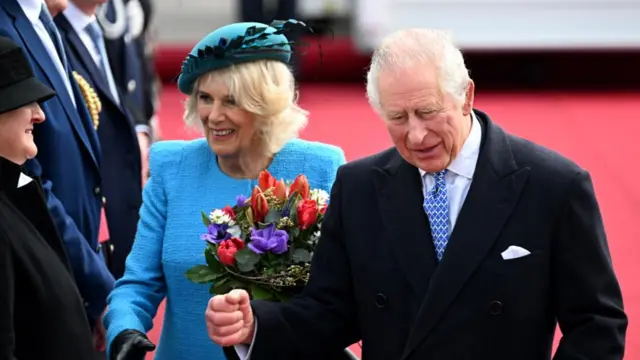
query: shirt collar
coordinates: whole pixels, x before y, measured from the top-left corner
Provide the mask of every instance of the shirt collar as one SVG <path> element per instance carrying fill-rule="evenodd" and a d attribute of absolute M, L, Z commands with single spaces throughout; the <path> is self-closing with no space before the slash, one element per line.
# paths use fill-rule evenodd
<path fill-rule="evenodd" d="M 471 113 L 472 121 L 472 126 L 469 134 L 459 154 L 446 169 L 452 172 L 468 179 L 472 179 L 474 174 L 480 149 L 482 138 L 482 131 L 481 126 L 474 112 Z M 419 169 L 422 178 L 427 173 L 423 170 Z"/>
<path fill-rule="evenodd" d="M 30 22 L 35 24 L 39 19 L 40 13 L 44 4 L 44 0 L 17 0 L 20 6 Z"/>
<path fill-rule="evenodd" d="M 70 22 L 76 33 L 81 34 L 86 31 L 86 27 L 95 21 L 96 21 L 95 15 L 88 15 L 79 9 L 73 2 L 69 2 L 68 6 L 63 12 L 68 21 Z"/>

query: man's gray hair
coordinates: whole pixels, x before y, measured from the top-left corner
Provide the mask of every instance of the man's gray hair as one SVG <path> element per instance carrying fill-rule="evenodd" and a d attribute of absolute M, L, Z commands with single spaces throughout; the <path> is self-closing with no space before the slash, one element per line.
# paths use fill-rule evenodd
<path fill-rule="evenodd" d="M 395 32 L 384 38 L 381 44 L 375 51 L 372 57 L 370 68 L 367 75 L 367 84 L 366 89 L 369 102 L 376 111 L 381 111 L 377 85 L 378 76 L 381 72 L 399 69 L 401 67 L 425 64 L 434 64 L 438 71 L 441 90 L 452 97 L 457 103 L 462 104 L 465 98 L 465 94 L 470 80 L 469 72 L 465 65 L 462 53 L 454 44 L 452 38 L 447 32 L 429 29 L 406 29 Z"/>

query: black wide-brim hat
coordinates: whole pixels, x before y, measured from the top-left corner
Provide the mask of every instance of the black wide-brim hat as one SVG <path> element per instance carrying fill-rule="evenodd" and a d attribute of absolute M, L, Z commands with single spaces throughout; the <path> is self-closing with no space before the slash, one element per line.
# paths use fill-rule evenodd
<path fill-rule="evenodd" d="M 8 38 L 0 36 L 0 75 L 0 113 L 8 112 L 30 104 L 34 102 L 41 103 L 51 98 L 56 95 L 55 91 L 38 80 L 34 77 L 33 72 L 29 63 L 23 52 L 22 48 Z"/>

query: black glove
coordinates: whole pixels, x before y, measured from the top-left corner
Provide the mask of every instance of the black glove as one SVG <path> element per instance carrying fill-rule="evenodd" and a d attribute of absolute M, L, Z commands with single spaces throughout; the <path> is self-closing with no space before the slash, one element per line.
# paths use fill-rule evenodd
<path fill-rule="evenodd" d="M 114 339 L 111 346 L 110 357 L 111 360 L 144 360 L 147 352 L 155 350 L 156 346 L 151 342 L 149 340 L 146 335 L 136 330 L 124 330 L 117 335 Z"/>

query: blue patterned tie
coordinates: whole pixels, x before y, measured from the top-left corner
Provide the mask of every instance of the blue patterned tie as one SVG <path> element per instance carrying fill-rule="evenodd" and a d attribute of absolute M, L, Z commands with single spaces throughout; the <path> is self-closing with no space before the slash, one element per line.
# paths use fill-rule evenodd
<path fill-rule="evenodd" d="M 104 42 L 102 30 L 95 20 L 85 27 L 85 30 L 90 37 L 93 43 L 95 51 L 97 52 L 100 58 L 100 62 L 99 67 L 102 72 L 102 76 L 109 87 L 112 96 L 119 105 L 120 100 L 110 67 L 108 59 L 108 56 Z"/>
<path fill-rule="evenodd" d="M 426 195 L 423 206 L 426 213 L 429 219 L 433 241 L 438 261 L 441 260 L 449 239 L 449 206 L 447 192 L 447 186 L 444 177 L 447 171 L 445 170 L 433 174 L 435 181 L 435 185 Z"/>

